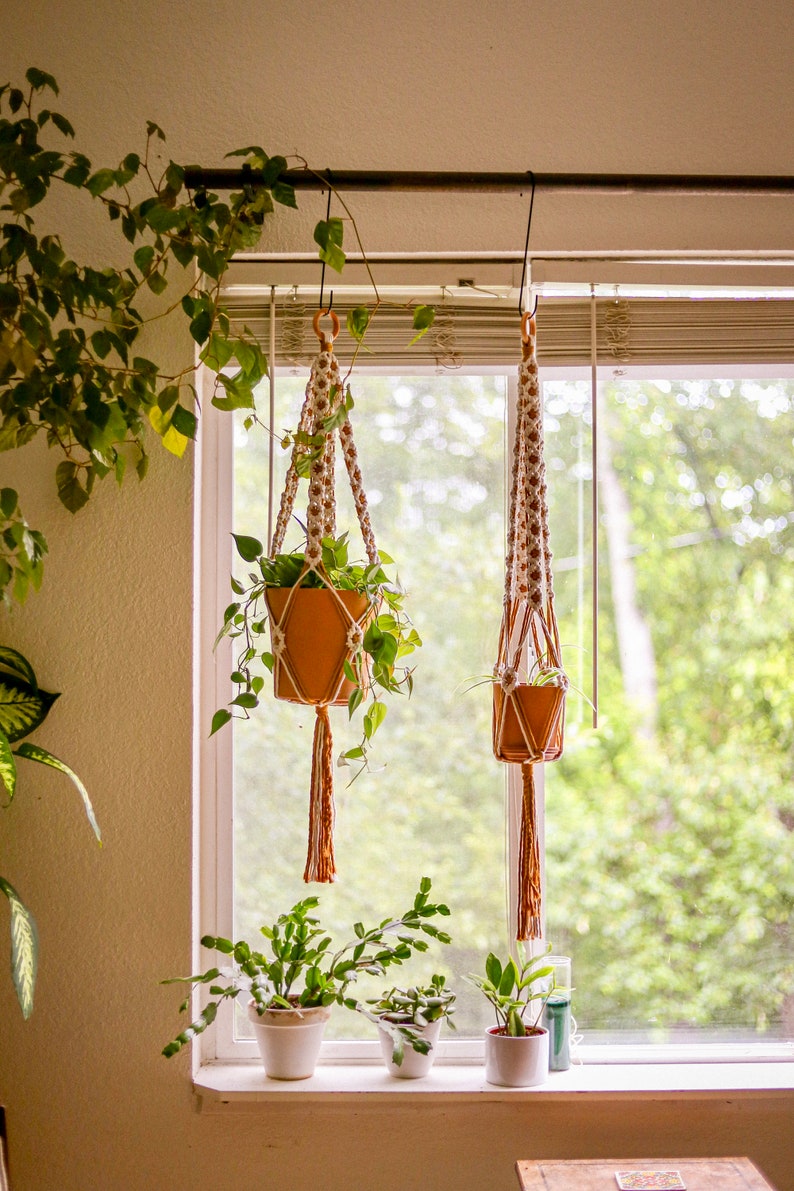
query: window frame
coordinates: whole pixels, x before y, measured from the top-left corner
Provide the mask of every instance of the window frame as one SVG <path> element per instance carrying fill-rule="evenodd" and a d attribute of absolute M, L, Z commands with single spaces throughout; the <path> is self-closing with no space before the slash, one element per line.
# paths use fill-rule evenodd
<path fill-rule="evenodd" d="M 211 646 L 228 600 L 228 580 L 234 564 L 231 533 L 233 498 L 233 419 L 212 407 L 207 373 L 201 373 L 202 415 L 196 458 L 194 606 L 195 653 L 194 814 L 194 908 L 193 971 L 206 967 L 199 941 L 202 934 L 230 934 L 233 917 L 233 804 L 220 791 L 231 788 L 233 743 L 231 732 L 221 732 L 208 739 L 205 728 L 217 707 L 226 704 L 233 645 L 224 637 L 213 654 Z M 615 1064 L 794 1061 L 794 1042 L 752 1043 L 636 1044 L 632 1043 L 584 1044 L 578 1048 L 577 1058 L 586 1064 Z M 255 1041 L 234 1040 L 232 1006 L 223 1006 L 212 1028 L 201 1035 L 193 1049 L 194 1074 L 207 1063 L 250 1063 L 259 1060 Z M 514 937 L 516 893 L 515 878 L 522 787 L 517 766 L 505 766 L 506 847 L 510 938 Z M 666 376 L 714 376 L 716 367 L 727 377 L 752 369 L 755 377 L 794 377 L 794 364 L 746 365 L 644 365 L 620 369 L 633 377 Z M 320 1065 L 357 1066 L 380 1062 L 379 1044 L 374 1040 L 324 1040 Z M 440 1066 L 465 1066 L 481 1064 L 484 1046 L 482 1038 L 442 1040 L 437 1061 Z M 508 375 L 508 420 L 505 443 L 505 468 L 509 469 L 516 379 L 511 366 L 471 368 L 475 371 Z M 543 766 L 537 768 L 538 807 L 542 865 L 544 861 L 544 809 Z M 587 379 L 589 368 L 547 365 L 541 369 L 541 380 L 564 369 L 569 379 Z M 207 1001 L 207 989 L 201 988 L 194 993 L 196 1007 Z M 610 370 L 601 365 L 598 382 L 605 380 Z M 372 368 L 367 371 L 394 374 L 394 368 Z"/>

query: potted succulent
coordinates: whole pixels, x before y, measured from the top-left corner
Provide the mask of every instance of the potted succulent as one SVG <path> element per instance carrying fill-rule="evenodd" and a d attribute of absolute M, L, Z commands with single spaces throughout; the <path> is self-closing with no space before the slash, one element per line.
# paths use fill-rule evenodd
<path fill-rule="evenodd" d="M 261 542 L 252 536 L 234 535 L 237 552 L 244 561 L 254 566 L 245 582 L 231 581 L 237 599 L 227 607 L 218 640 L 226 636 L 239 643 L 232 679 L 238 689 L 228 708 L 217 710 L 211 726 L 214 733 L 236 714 L 244 719 L 258 706 L 265 679 L 257 670 L 257 663 L 274 673 L 275 697 L 292 701 L 322 703 L 329 692 L 332 704 L 348 706 L 350 717 L 365 702 L 363 736 L 359 745 L 342 753 L 339 762 L 366 765 L 369 742 L 387 713 L 381 695 L 412 691 L 413 669 L 399 664 L 422 644 L 405 611 L 403 589 L 384 570 L 393 560 L 383 553 L 377 565 L 349 561 L 348 534 L 335 538 L 322 539 L 322 567 L 340 600 L 349 602 L 351 615 L 364 625 L 362 633 L 350 635 L 348 623 L 336 612 L 336 599 L 319 573 L 306 569 L 303 549 L 268 557 Z M 297 583 L 290 619 L 290 667 L 276 667 L 268 630 L 273 631 L 272 621 L 280 623 L 287 599 Z M 308 652 L 298 652 L 298 641 L 309 642 Z M 320 620 L 327 628 L 316 632 Z"/>
<path fill-rule="evenodd" d="M 487 1081 L 501 1086 L 518 1087 L 532 1086 L 546 1081 L 549 1069 L 549 1046 L 548 1031 L 539 1024 L 545 1004 L 554 989 L 554 967 L 547 962 L 550 947 L 543 955 L 527 958 L 522 947 L 518 943 L 518 963 L 511 955 L 504 965 L 495 954 L 489 953 L 485 966 L 485 976 L 470 974 L 468 980 L 481 990 L 496 1012 L 497 1024 L 488 1028 L 485 1039 L 485 1069 Z"/>
<path fill-rule="evenodd" d="M 521 676 L 517 671 L 502 667 L 495 676 L 493 683 L 493 739 L 495 756 L 501 761 L 517 763 L 550 761 L 558 759 L 562 752 L 565 702 L 569 681 L 563 670 L 559 667 L 536 664 L 529 675 Z"/>
<path fill-rule="evenodd" d="M 204 935 L 202 945 L 232 960 L 230 969 L 212 968 L 201 974 L 162 981 L 167 984 L 209 985 L 211 999 L 195 1020 L 162 1049 L 169 1058 L 214 1021 L 220 1004 L 248 993 L 248 1014 L 254 1029 L 267 1076 L 276 1079 L 300 1079 L 312 1076 L 319 1052 L 324 1028 L 334 1002 L 356 1011 L 358 1003 L 347 991 L 361 971 L 382 976 L 388 967 L 400 964 L 414 953 L 427 950 L 425 935 L 448 944 L 450 937 L 428 920 L 433 917 L 450 915 L 446 904 L 429 902 L 430 878 L 423 877 L 411 908 L 398 918 L 387 918 L 368 930 L 359 921 L 353 925 L 353 939 L 337 949 L 317 917 L 310 913 L 318 906 L 318 897 L 307 897 L 260 931 L 268 943 L 267 952 L 256 951 L 246 942 Z M 179 1008 L 183 1012 L 189 1007 L 189 996 Z"/>
<path fill-rule="evenodd" d="M 384 992 L 381 997 L 367 1001 L 366 1006 L 359 1006 L 361 1012 L 377 1024 L 381 1049 L 389 1074 L 398 1078 L 416 1078 L 426 1075 L 432 1067 L 442 1024 L 445 1020 L 454 1029 L 452 1018 L 456 993 L 446 987 L 445 976 L 434 973 L 428 985 L 404 988 L 394 987 Z"/>

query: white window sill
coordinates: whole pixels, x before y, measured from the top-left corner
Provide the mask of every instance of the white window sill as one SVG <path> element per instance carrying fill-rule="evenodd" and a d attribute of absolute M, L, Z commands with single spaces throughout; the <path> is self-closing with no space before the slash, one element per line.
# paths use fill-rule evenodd
<path fill-rule="evenodd" d="M 542 1097 L 566 1102 L 584 1095 L 608 1099 L 627 1097 L 652 1100 L 721 1098 L 727 1094 L 751 1098 L 794 1097 L 794 1062 L 727 1061 L 679 1063 L 591 1063 L 571 1067 L 567 1072 L 551 1073 L 546 1084 L 526 1089 L 502 1088 L 485 1082 L 482 1065 L 437 1065 L 422 1079 L 403 1080 L 390 1077 L 382 1065 L 320 1064 L 312 1078 L 293 1082 L 267 1079 L 260 1063 L 213 1062 L 200 1067 L 193 1079 L 194 1090 L 201 1099 L 202 1110 L 211 1112 L 256 1110 L 256 1106 L 296 1097 L 305 1101 L 394 1102 L 395 1097 L 417 1101 L 439 1096 L 447 1102 L 496 1101 Z"/>

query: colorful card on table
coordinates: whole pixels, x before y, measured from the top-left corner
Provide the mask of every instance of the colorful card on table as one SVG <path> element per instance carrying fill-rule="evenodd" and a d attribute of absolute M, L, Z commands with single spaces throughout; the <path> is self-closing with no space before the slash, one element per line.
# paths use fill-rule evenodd
<path fill-rule="evenodd" d="M 670 1170 L 634 1170 L 616 1172 L 617 1184 L 621 1191 L 686 1191 L 686 1185 L 678 1171 Z"/>

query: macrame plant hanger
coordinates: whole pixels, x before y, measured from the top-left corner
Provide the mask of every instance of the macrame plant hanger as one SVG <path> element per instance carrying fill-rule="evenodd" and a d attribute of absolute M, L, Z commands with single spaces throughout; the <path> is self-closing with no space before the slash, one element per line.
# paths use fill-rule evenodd
<path fill-rule="evenodd" d="M 267 588 L 276 697 L 316 707 L 312 760 L 308 849 L 304 880 L 327 883 L 335 880 L 334 848 L 333 749 L 328 707 L 346 704 L 353 687 L 344 670 L 351 666 L 362 686 L 367 682 L 361 649 L 367 624 L 377 610 L 367 596 L 335 589 L 323 563 L 322 538 L 336 536 L 335 463 L 335 440 L 338 433 L 368 561 L 373 565 L 380 565 L 349 418 L 329 422 L 345 399 L 333 343 L 339 331 L 339 320 L 330 308 L 316 312 L 312 323 L 321 348 L 313 363 L 271 545 L 271 559 L 281 551 L 297 493 L 299 477 L 298 460 L 308 449 L 307 440 L 324 440 L 311 466 L 306 523 L 307 536 L 304 567 L 294 588 Z M 331 319 L 332 333 L 327 337 L 319 325 L 325 316 Z M 324 586 L 304 586 L 313 574 Z"/>
<path fill-rule="evenodd" d="M 543 444 L 543 412 L 539 389 L 534 312 L 522 315 L 522 359 L 518 374 L 516 422 L 508 516 L 505 591 L 493 691 L 493 750 L 498 760 L 522 765 L 522 802 L 518 866 L 518 903 L 517 940 L 542 937 L 542 889 L 534 774 L 534 764 L 558 759 L 562 755 L 565 695 L 568 683 L 564 674 L 554 604 Z"/>

